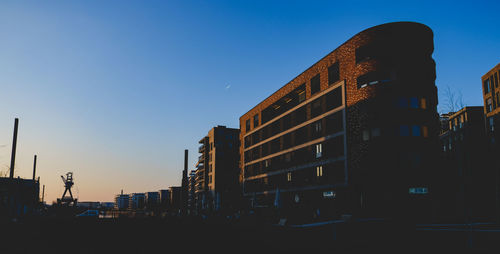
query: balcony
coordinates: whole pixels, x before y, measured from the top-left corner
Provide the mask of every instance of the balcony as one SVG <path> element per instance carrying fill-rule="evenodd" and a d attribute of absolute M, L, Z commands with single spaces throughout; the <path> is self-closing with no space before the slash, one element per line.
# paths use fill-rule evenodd
<path fill-rule="evenodd" d="M 199 151 L 198 149 L 199 153 L 203 153 L 205 149 L 205 145 L 203 144 L 199 146 Z"/>
<path fill-rule="evenodd" d="M 204 154 L 203 154 L 199 156 L 199 160 L 197 160 L 201 163 L 204 162 L 205 158 Z"/>

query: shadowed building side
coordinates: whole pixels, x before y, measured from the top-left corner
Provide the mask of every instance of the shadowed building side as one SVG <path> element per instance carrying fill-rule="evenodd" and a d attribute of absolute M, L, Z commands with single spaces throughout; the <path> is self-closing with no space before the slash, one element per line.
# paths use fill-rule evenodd
<path fill-rule="evenodd" d="M 433 46 L 433 33 L 426 25 L 409 22 L 396 22 L 373 27 L 356 35 L 260 103 L 240 118 L 241 140 L 240 152 L 242 164 L 240 176 L 245 195 L 253 208 L 272 208 L 276 193 L 280 193 L 283 211 L 290 217 L 304 218 L 337 217 L 343 214 L 353 214 L 357 216 L 383 217 L 430 218 L 432 212 L 432 176 L 439 153 L 439 120 L 437 112 L 437 90 L 435 84 L 435 64 L 432 58 Z"/>

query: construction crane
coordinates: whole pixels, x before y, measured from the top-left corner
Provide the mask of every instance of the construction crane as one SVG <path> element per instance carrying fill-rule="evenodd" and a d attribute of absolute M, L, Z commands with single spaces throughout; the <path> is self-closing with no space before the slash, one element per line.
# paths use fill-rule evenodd
<path fill-rule="evenodd" d="M 78 200 L 73 197 L 71 189 L 74 184 L 73 178 L 73 174 L 72 172 L 68 172 L 67 174 L 66 172 L 66 177 L 62 176 L 61 177 L 63 182 L 65 186 L 65 189 L 63 194 L 61 198 L 57 200 L 57 203 L 63 205 L 69 206 L 71 205 L 76 206 L 77 201 Z M 67 193 L 69 193 L 69 196 L 66 196 Z"/>

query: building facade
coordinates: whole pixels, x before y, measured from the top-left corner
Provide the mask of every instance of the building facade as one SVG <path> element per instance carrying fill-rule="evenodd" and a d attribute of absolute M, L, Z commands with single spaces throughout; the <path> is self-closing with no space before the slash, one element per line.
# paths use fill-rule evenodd
<path fill-rule="evenodd" d="M 486 160 L 487 156 L 487 145 L 486 132 L 484 124 L 484 106 L 468 106 L 454 113 L 442 115 L 442 118 L 446 117 L 448 120 L 447 130 L 440 135 L 444 166 L 442 172 L 440 200 L 442 218 L 457 222 L 467 222 L 471 220 L 475 221 L 492 219 L 494 214 L 495 206 L 494 176 L 493 171 L 489 168 Z"/>
<path fill-rule="evenodd" d="M 485 160 L 488 162 L 488 168 L 494 172 L 496 200 L 496 218 L 497 222 L 500 222 L 500 160 L 497 159 L 498 154 L 500 154 L 500 130 L 499 132 L 500 124 L 500 89 L 499 85 L 500 81 L 500 63 L 483 75 L 481 79 L 483 92 L 484 106 L 485 123 L 487 139 L 488 155 Z"/>
<path fill-rule="evenodd" d="M 141 210 L 145 208 L 146 201 L 146 197 L 145 193 L 132 193 L 131 195 L 130 193 L 129 204 L 129 208 L 132 210 Z"/>
<path fill-rule="evenodd" d="M 9 219 L 33 215 L 36 214 L 40 204 L 39 193 L 39 187 L 40 183 L 39 180 L 0 177 L 0 220 Z"/>
<path fill-rule="evenodd" d="M 437 89 L 435 85 L 435 63 L 432 58 L 433 48 L 433 34 L 430 28 L 421 24 L 409 22 L 399 22 L 376 26 L 361 32 L 347 41 L 246 113 L 240 117 L 240 140 L 241 170 L 239 179 L 242 184 L 244 196 L 249 200 L 249 206 L 255 208 L 279 207 L 289 217 L 311 218 L 325 216 L 333 219 L 344 214 L 369 217 L 428 216 L 432 215 L 432 181 L 430 176 L 435 167 L 433 163 L 439 155 L 439 141 L 440 123 L 436 108 L 437 102 Z"/>
<path fill-rule="evenodd" d="M 123 191 L 122 193 L 115 196 L 115 209 L 120 210 L 128 210 L 130 207 L 130 195 L 128 194 L 123 194 Z"/>
<path fill-rule="evenodd" d="M 200 155 L 197 164 L 195 189 L 196 203 L 197 210 L 213 212 L 223 210 L 234 210 L 239 196 L 238 178 L 239 172 L 239 129 L 227 128 L 224 126 L 218 126 L 211 129 L 208 134 L 199 141 L 200 145 L 199 150 Z"/>

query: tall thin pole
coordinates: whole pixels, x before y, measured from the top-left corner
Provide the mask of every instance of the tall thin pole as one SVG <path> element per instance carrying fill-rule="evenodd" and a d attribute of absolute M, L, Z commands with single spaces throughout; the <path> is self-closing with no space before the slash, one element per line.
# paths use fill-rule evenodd
<path fill-rule="evenodd" d="M 182 200 L 181 209 L 183 215 L 185 215 L 186 214 L 188 197 L 187 191 L 188 185 L 187 175 L 188 161 L 188 149 L 185 149 L 184 166 L 183 174 L 182 178 L 181 191 Z"/>
<path fill-rule="evenodd" d="M 42 194 L 42 204 L 44 201 L 44 197 L 45 185 L 43 185 Z"/>
<path fill-rule="evenodd" d="M 34 155 L 34 159 L 33 170 L 33 181 L 35 180 L 36 170 L 37 159 L 37 155 Z"/>
<path fill-rule="evenodd" d="M 19 122 L 18 118 L 15 118 L 14 133 L 13 137 L 13 141 L 11 157 L 10 174 L 10 176 L 11 180 L 14 176 L 14 169 L 16 152 L 17 138 L 18 126 L 18 122 Z"/>

